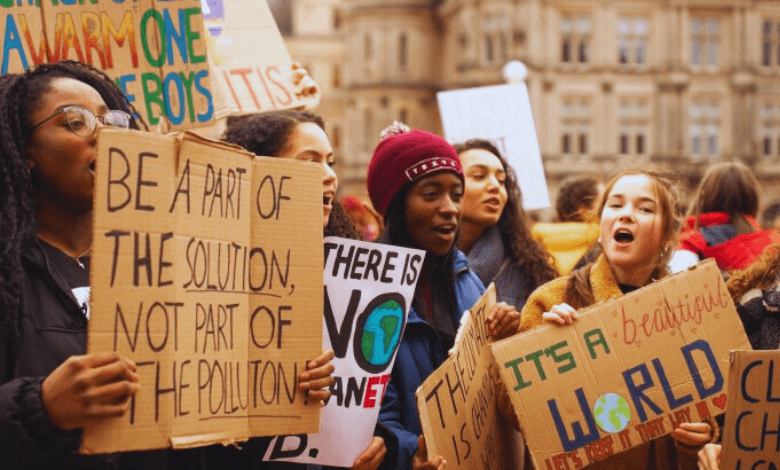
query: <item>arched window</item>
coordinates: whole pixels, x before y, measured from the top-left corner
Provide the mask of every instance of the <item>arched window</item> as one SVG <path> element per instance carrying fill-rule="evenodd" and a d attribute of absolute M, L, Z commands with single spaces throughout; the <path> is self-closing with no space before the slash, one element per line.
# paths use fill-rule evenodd
<path fill-rule="evenodd" d="M 372 150 L 375 138 L 373 130 L 373 115 L 370 109 L 365 109 L 363 114 L 363 146 L 364 150 L 368 151 Z"/>

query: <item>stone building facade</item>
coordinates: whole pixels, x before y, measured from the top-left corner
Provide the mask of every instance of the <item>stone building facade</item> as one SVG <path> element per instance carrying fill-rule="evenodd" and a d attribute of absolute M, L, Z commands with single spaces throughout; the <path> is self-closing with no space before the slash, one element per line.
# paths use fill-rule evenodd
<path fill-rule="evenodd" d="M 780 57 L 780 2 L 769 0 L 327 0 L 290 0 L 293 28 L 286 39 L 292 56 L 310 66 L 326 97 L 321 111 L 338 131 L 340 175 L 344 191 L 363 195 L 365 169 L 381 129 L 398 118 L 414 127 L 441 131 L 435 96 L 436 91 L 502 83 L 502 65 L 511 60 L 521 60 L 528 68 L 527 80 L 552 201 L 563 178 L 573 173 L 584 172 L 604 175 L 622 167 L 655 165 L 675 170 L 685 177 L 689 189 L 694 187 L 706 166 L 715 161 L 738 159 L 750 164 L 764 185 L 764 205 L 780 200 Z M 318 72 L 319 62 L 328 63 L 329 78 Z M 311 25 L 330 17 L 327 31 Z M 305 14 L 312 4 L 320 6 L 317 14 Z"/>

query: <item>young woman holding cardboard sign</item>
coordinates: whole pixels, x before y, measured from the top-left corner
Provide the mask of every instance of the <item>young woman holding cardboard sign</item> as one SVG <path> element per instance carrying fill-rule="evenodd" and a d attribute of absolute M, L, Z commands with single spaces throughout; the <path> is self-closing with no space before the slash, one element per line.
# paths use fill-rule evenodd
<path fill-rule="evenodd" d="M 776 350 L 780 348 L 780 245 L 772 244 L 767 247 L 755 263 L 740 271 L 733 272 L 727 284 L 728 289 L 733 299 L 753 350 Z M 721 444 L 707 444 L 699 453 L 699 468 L 705 470 L 718 470 L 720 461 Z"/>
<path fill-rule="evenodd" d="M 386 460 L 390 468 L 441 469 L 447 465 L 441 456 L 428 456 L 415 402 L 415 390 L 447 358 L 446 353 L 452 346 L 462 313 L 473 306 L 485 289 L 477 276 L 469 270 L 467 258 L 457 249 L 458 229 L 461 218 L 464 180 L 463 171 L 456 150 L 442 138 L 427 132 L 409 129 L 397 123 L 383 133 L 382 140 L 374 151 L 368 170 L 368 192 L 374 206 L 384 217 L 386 229 L 378 242 L 427 250 L 426 257 L 420 274 L 405 330 L 382 404 L 379 420 L 393 431 Z M 519 312 L 503 303 L 491 313 L 488 331 L 491 336 L 500 338 L 514 333 L 519 322 Z"/>
<path fill-rule="evenodd" d="M 113 353 L 85 354 L 89 288 L 89 258 L 92 242 L 92 215 L 97 125 L 139 129 L 136 112 L 110 78 L 90 66 L 70 61 L 44 65 L 23 74 L 0 78 L 0 216 L 0 438 L 0 460 L 2 468 L 161 469 L 178 464 L 198 464 L 198 453 L 142 452 L 97 456 L 78 455 L 80 429 L 89 423 L 126 414 L 133 394 L 141 387 L 134 362 Z M 319 389 L 332 371 L 330 351 L 308 364 L 314 367 L 300 375 L 313 399 L 327 398 L 329 391 Z"/>
<path fill-rule="evenodd" d="M 323 119 L 311 113 L 298 111 L 282 111 L 265 114 L 230 118 L 222 139 L 227 142 L 238 145 L 257 155 L 301 160 L 321 164 L 323 172 L 323 230 L 325 236 L 337 236 L 355 239 L 359 238 L 351 221 L 337 200 L 338 179 L 332 167 L 335 163 L 335 157 L 326 133 Z M 375 470 L 382 462 L 386 453 L 385 438 L 389 432 L 379 424 L 369 446 L 354 462 L 352 470 Z M 304 468 L 302 464 L 291 468 Z"/>
<path fill-rule="evenodd" d="M 569 326 L 579 318 L 578 310 L 604 300 L 615 298 L 649 284 L 667 274 L 667 263 L 677 240 L 678 221 L 675 211 L 676 198 L 671 180 L 664 175 L 649 171 L 627 171 L 609 180 L 598 208 L 600 223 L 600 242 L 604 251 L 595 262 L 542 286 L 532 294 L 523 310 L 519 331 L 524 331 L 547 322 Z M 588 467 L 595 469 L 658 470 L 670 468 L 695 469 L 697 451 L 713 438 L 713 423 L 684 423 L 669 436 L 643 444 Z M 504 416 L 513 416 L 514 412 L 508 412 L 506 389 L 498 396 Z"/>

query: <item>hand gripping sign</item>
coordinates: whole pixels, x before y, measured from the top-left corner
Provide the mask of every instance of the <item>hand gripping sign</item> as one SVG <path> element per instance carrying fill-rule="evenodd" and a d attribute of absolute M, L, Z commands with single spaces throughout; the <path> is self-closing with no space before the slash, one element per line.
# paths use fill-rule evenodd
<path fill-rule="evenodd" d="M 325 239 L 323 338 L 323 349 L 333 348 L 336 383 L 331 388 L 332 396 L 323 411 L 320 433 L 316 434 L 278 437 L 269 446 L 264 460 L 279 460 L 349 467 L 371 441 L 383 396 L 404 330 L 408 313 L 424 258 L 424 251 L 380 244 L 330 237 Z"/>

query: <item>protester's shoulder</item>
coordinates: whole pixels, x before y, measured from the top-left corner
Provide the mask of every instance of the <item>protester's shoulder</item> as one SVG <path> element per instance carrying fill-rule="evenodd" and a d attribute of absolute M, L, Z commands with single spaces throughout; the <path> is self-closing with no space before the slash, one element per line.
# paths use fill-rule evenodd
<path fill-rule="evenodd" d="M 521 322 L 518 331 L 522 332 L 542 324 L 542 314 L 550 310 L 553 306 L 564 302 L 567 277 L 563 276 L 555 279 L 539 287 L 530 295 L 523 308 L 521 314 Z"/>

